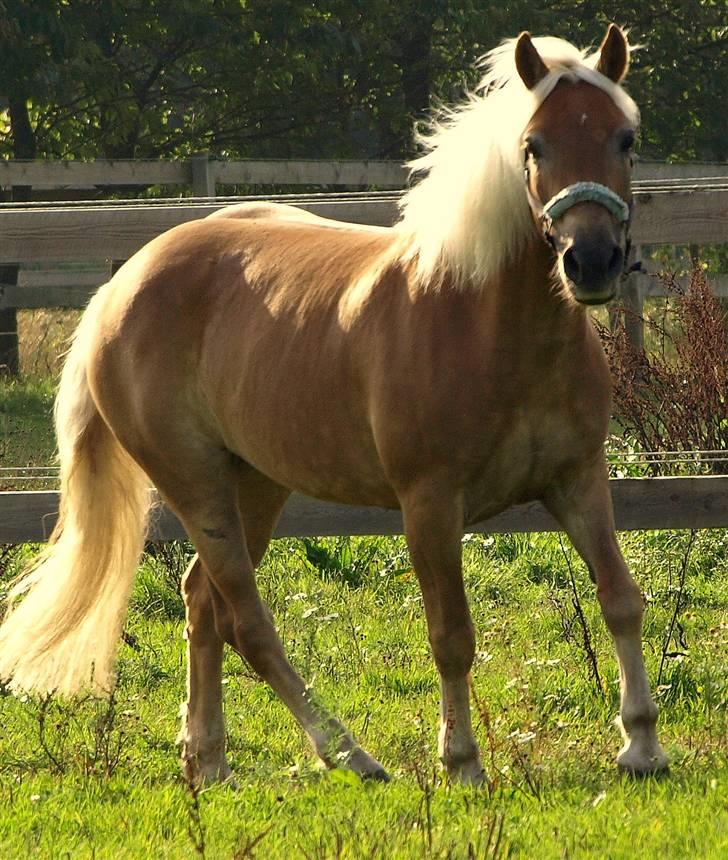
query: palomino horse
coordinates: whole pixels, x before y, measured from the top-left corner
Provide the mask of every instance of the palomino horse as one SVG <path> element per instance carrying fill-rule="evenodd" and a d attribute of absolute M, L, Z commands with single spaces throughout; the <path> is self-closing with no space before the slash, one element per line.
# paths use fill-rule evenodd
<path fill-rule="evenodd" d="M 639 111 L 620 86 L 630 54 L 624 34 L 612 25 L 599 51 L 589 56 L 559 39 L 521 37 L 491 52 L 483 92 L 433 127 L 426 154 L 412 165 L 425 176 L 404 196 L 401 221 L 392 229 L 360 228 L 265 204 L 234 208 L 169 231 L 142 248 L 93 298 L 80 325 L 62 375 L 55 413 L 62 471 L 61 516 L 49 547 L 14 589 L 15 600 L 0 632 L 0 674 L 17 689 L 106 691 L 112 686 L 114 655 L 145 533 L 150 479 L 183 523 L 199 554 L 184 579 L 190 675 L 181 736 L 185 773 L 196 782 L 228 778 L 221 700 L 221 664 L 224 643 L 231 645 L 277 693 L 303 727 L 323 763 L 386 779 L 384 770 L 323 707 L 288 661 L 253 576 L 291 490 L 344 503 L 400 508 L 423 599 L 442 695 L 439 755 L 450 777 L 470 784 L 484 778 L 469 711 L 469 675 L 476 643 L 460 572 L 463 528 L 519 502 L 540 498 L 565 529 L 591 571 L 620 664 L 622 749 L 616 761 L 628 773 L 651 772 L 666 768 L 641 650 L 642 599 L 617 546 L 603 450 L 611 401 L 606 361 L 584 306 L 609 301 L 622 271 L 631 206 L 631 154 Z"/>

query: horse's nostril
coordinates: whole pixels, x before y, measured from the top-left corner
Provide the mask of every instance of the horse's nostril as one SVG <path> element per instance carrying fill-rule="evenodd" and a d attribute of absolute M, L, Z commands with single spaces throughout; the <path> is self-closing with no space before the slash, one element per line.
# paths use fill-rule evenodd
<path fill-rule="evenodd" d="M 607 278 L 611 280 L 619 276 L 623 266 L 624 255 L 622 250 L 619 245 L 615 245 L 612 252 L 608 265 L 607 272 Z"/>
<path fill-rule="evenodd" d="M 565 274 L 573 284 L 579 287 L 590 287 L 601 288 L 602 284 L 614 281 L 621 273 L 623 262 L 623 252 L 618 244 L 612 243 L 576 241 L 563 253 L 563 265 Z"/>
<path fill-rule="evenodd" d="M 565 251 L 563 255 L 563 262 L 564 270 L 568 278 L 575 284 L 579 285 L 582 281 L 582 269 L 577 254 L 573 246 Z"/>

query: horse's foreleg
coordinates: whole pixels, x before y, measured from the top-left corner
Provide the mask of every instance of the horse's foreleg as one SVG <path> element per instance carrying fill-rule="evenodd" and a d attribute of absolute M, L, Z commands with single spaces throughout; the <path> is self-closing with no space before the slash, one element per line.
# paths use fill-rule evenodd
<path fill-rule="evenodd" d="M 444 494 L 434 486 L 405 494 L 401 500 L 407 538 L 414 567 L 421 587 L 427 620 L 430 644 L 441 681 L 441 718 L 438 747 L 440 758 L 450 777 L 466 784 L 479 784 L 484 778 L 478 747 L 472 731 L 470 708 L 470 671 L 474 657 L 475 637 L 463 586 L 461 552 L 463 520 L 461 501 L 452 494 Z"/>
<path fill-rule="evenodd" d="M 188 568 L 181 584 L 186 612 L 185 637 L 187 641 L 188 661 L 187 687 L 188 693 L 187 701 L 182 707 L 182 725 L 178 741 L 182 746 L 182 767 L 187 780 L 195 784 L 227 780 L 232 775 L 225 756 L 225 731 L 222 707 L 222 670 L 223 642 L 216 632 L 212 602 L 208 582 L 199 559 L 196 555 Z"/>
<path fill-rule="evenodd" d="M 616 540 L 611 497 L 603 461 L 553 491 L 544 501 L 564 527 L 577 550 L 588 566 L 597 586 L 597 594 L 605 621 L 614 640 L 619 665 L 621 698 L 618 722 L 624 739 L 624 744 L 617 758 L 619 768 L 632 774 L 645 774 L 667 769 L 667 759 L 657 739 L 656 728 L 658 710 L 652 698 L 643 659 L 641 635 L 643 610 L 642 595 L 627 567 Z"/>

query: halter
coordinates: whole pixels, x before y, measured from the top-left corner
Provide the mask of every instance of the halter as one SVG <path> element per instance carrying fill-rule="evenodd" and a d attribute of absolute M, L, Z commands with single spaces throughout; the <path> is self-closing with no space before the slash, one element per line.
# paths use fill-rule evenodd
<path fill-rule="evenodd" d="M 625 273 L 631 245 L 630 229 L 632 214 L 632 207 L 610 188 L 597 182 L 584 181 L 571 184 L 555 194 L 546 204 L 541 204 L 531 191 L 529 169 L 526 165 L 525 172 L 527 194 L 531 207 L 541 223 L 544 237 L 548 244 L 554 247 L 554 239 L 550 232 L 554 222 L 562 216 L 572 207 L 583 202 L 595 202 L 607 209 L 625 231 Z"/>

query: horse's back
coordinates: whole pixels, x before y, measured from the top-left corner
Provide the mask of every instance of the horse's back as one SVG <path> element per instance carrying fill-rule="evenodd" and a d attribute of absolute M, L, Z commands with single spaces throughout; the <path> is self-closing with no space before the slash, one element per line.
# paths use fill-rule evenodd
<path fill-rule="evenodd" d="M 315 314 L 334 304 L 377 263 L 397 241 L 393 229 L 363 227 L 333 221 L 281 204 L 243 204 L 205 218 L 177 226 L 155 238 L 123 265 L 108 285 L 105 317 L 111 326 L 119 319 L 132 330 L 161 322 L 167 331 L 174 318 L 178 325 L 200 328 L 222 310 L 227 318 L 234 311 L 243 312 L 262 302 L 273 316 L 294 314 L 300 325 L 307 313 Z"/>
<path fill-rule="evenodd" d="M 343 221 L 321 216 L 304 208 L 289 204 L 262 200 L 264 201 L 247 201 L 222 207 L 209 215 L 207 219 L 253 219 L 270 218 L 278 220 L 296 221 L 317 225 L 324 228 L 343 230 L 351 230 L 369 233 L 378 233 L 382 235 L 391 235 L 391 228 Z"/>
<path fill-rule="evenodd" d="M 91 386 L 103 415 L 128 449 L 141 459 L 149 447 L 175 449 L 175 434 L 195 433 L 225 447 L 275 479 L 313 494 L 342 498 L 352 493 L 380 504 L 394 501 L 382 475 L 361 390 L 364 343 L 341 324 L 340 309 L 381 256 L 386 256 L 395 237 L 392 231 L 361 231 L 353 227 L 327 228 L 315 218 L 260 217 L 250 213 L 229 218 L 210 218 L 177 227 L 154 240 L 121 268 L 107 288 L 107 298 L 97 320 L 96 346 L 90 368 Z M 343 471 L 338 486 L 331 486 L 332 472 L 320 460 L 335 449 Z"/>

